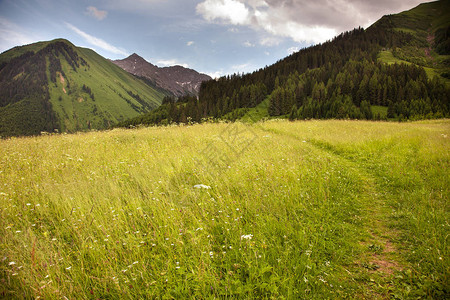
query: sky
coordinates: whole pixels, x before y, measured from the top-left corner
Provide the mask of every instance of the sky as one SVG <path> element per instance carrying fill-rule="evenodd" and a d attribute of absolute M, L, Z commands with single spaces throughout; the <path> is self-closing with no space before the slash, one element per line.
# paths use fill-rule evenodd
<path fill-rule="evenodd" d="M 0 0 L 0 53 L 13 47 L 41 41 L 64 38 L 81 47 L 91 48 L 104 57 L 111 59 L 122 59 L 135 52 L 148 61 L 160 67 L 179 65 L 191 68 L 214 77 L 238 73 L 248 73 L 272 64 L 298 50 L 315 44 L 324 42 L 343 32 L 360 26 L 366 28 L 384 15 L 396 13 L 413 8 L 419 4 L 421 0 L 239 0 Z"/>

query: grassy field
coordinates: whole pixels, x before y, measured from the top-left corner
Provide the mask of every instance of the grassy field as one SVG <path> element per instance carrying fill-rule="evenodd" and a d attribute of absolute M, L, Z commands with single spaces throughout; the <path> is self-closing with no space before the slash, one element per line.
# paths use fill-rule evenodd
<path fill-rule="evenodd" d="M 325 299 L 345 298 L 372 299 L 395 298 L 449 298 L 449 198 L 450 120 L 401 123 L 350 121 L 296 121 L 274 120 L 251 125 L 237 123 L 163 127 L 0 140 L 0 297 L 56 299 L 222 298 Z"/>

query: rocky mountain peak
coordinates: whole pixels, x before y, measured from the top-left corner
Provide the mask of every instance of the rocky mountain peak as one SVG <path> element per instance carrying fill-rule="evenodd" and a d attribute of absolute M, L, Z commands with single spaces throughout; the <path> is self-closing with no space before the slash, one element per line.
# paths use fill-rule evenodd
<path fill-rule="evenodd" d="M 186 68 L 179 66 L 164 67 L 160 68 L 150 63 L 134 52 L 132 55 L 122 60 L 116 60 L 112 62 L 131 74 L 148 79 L 158 87 L 166 90 L 176 96 L 181 96 L 189 94 L 198 95 L 200 87 L 202 81 L 206 81 L 212 78 L 206 74 L 202 74 L 192 69 Z"/>

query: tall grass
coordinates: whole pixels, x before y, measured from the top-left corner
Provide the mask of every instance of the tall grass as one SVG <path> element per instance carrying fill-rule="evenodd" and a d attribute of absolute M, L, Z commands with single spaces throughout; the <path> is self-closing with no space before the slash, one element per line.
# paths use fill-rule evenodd
<path fill-rule="evenodd" d="M 299 122 L 273 121 L 251 125 L 239 124 L 206 124 L 181 127 L 147 128 L 0 140 L 0 250 L 0 295 L 17 298 L 224 298 L 340 298 L 360 295 L 376 298 L 383 295 L 444 297 L 448 291 L 448 205 L 449 121 L 439 121 L 401 124 L 352 121 L 319 121 Z M 378 229 L 400 249 L 394 258 L 401 265 L 391 276 L 367 269 L 362 261 L 368 250 L 363 242 L 373 239 L 368 233 L 372 225 L 370 212 L 376 211 L 386 226 Z"/>

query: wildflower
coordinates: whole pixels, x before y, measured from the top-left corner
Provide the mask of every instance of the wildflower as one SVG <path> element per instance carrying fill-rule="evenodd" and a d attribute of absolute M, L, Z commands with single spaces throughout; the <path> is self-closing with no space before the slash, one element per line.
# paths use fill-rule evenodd
<path fill-rule="evenodd" d="M 241 237 L 241 241 L 243 239 L 247 239 L 248 240 L 252 239 L 253 235 L 251 234 L 247 234 L 249 235 L 242 235 Z"/>
<path fill-rule="evenodd" d="M 71 268 L 71 266 L 70 266 L 66 268 L 66 270 L 70 270 Z"/>
<path fill-rule="evenodd" d="M 193 188 L 204 189 L 211 189 L 211 187 L 203 184 L 198 184 L 193 186 L 195 187 Z"/>
<path fill-rule="evenodd" d="M 12 260 L 9 264 L 11 267 L 11 265 L 15 265 L 16 263 L 13 261 Z"/>

